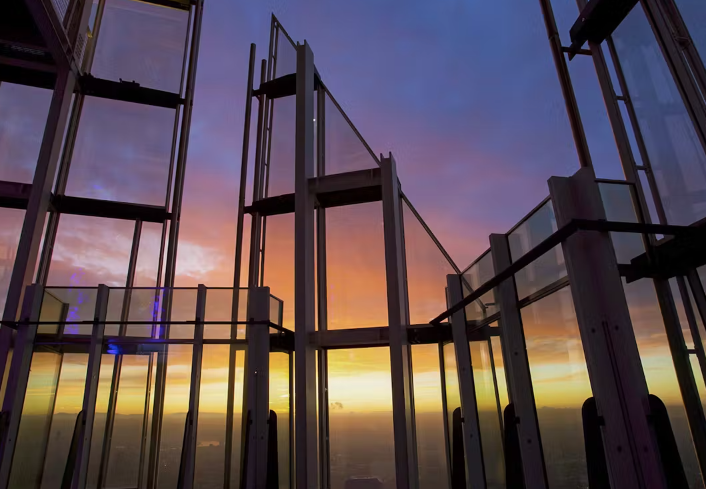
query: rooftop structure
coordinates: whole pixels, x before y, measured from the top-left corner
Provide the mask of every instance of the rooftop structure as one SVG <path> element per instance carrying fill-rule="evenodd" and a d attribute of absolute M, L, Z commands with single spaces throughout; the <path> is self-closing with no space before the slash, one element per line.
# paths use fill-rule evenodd
<path fill-rule="evenodd" d="M 0 166 L 0 214 L 3 224 L 0 272 L 4 310 L 0 332 L 0 488 L 205 488 L 448 489 L 700 488 L 706 468 L 706 348 L 706 253 L 706 100 L 706 74 L 700 55 L 706 47 L 690 39 L 690 17 L 706 7 L 665 0 L 579 2 L 580 12 L 570 32 L 558 32 L 549 0 L 540 1 L 581 167 L 570 177 L 549 177 L 546 198 L 506 233 L 489 236 L 489 249 L 464 269 L 456 265 L 405 194 L 394 156 L 374 153 L 338 103 L 318 70 L 310 44 L 296 43 L 273 15 L 268 56 L 257 65 L 255 45 L 250 46 L 233 287 L 175 287 L 179 227 L 204 0 L 181 2 L 10 0 L 0 21 L 0 93 L 20 95 L 31 87 L 53 90 L 35 167 Z M 596 179 L 568 66 L 581 56 L 592 59 L 626 179 Z M 82 285 L 60 258 L 73 250 L 70 229 L 115 228 L 116 249 L 126 244 L 126 280 L 115 285 L 98 260 L 85 259 L 95 287 Z M 132 45 L 129 32 L 151 29 L 163 43 Z M 127 128 L 131 141 L 116 140 L 115 123 Z"/>

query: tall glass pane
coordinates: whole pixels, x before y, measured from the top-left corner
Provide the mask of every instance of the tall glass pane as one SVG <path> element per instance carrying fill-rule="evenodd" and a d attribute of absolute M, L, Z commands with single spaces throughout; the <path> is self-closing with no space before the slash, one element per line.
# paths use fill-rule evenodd
<path fill-rule="evenodd" d="M 636 282 L 623 284 L 643 369 L 650 393 L 660 398 L 666 405 L 671 425 L 690 488 L 704 488 L 680 390 L 654 286 L 651 280 L 643 279 Z"/>
<path fill-rule="evenodd" d="M 171 109 L 94 97 L 85 97 L 66 189 L 66 195 L 106 200 L 165 206 L 175 112 Z"/>
<path fill-rule="evenodd" d="M 295 134 L 296 112 L 295 95 L 276 99 L 270 102 L 271 109 L 270 124 L 271 131 L 268 143 L 269 147 L 269 164 L 266 183 L 265 196 L 270 197 L 294 192 L 294 179 Z"/>
<path fill-rule="evenodd" d="M 37 487 L 44 463 L 44 454 L 46 449 L 61 363 L 61 355 L 53 352 L 35 352 L 33 355 L 15 450 L 10 477 L 9 487 Z"/>
<path fill-rule="evenodd" d="M 77 416 L 82 409 L 85 386 L 88 357 L 88 353 L 68 353 L 63 355 L 55 401 L 44 465 L 41 488 L 45 489 L 60 488 L 62 479 L 66 466 Z"/>
<path fill-rule="evenodd" d="M 635 223 L 639 222 L 633 203 L 632 196 L 633 187 L 629 185 L 606 183 L 600 182 L 598 185 L 606 214 L 606 218 L 610 221 Z M 629 263 L 631 259 L 645 252 L 641 234 L 630 233 L 618 233 L 612 232 L 611 235 L 618 263 Z"/>
<path fill-rule="evenodd" d="M 456 273 L 450 262 L 446 258 L 406 202 L 402 201 L 404 228 L 405 255 L 407 270 L 407 282 L 410 319 L 411 324 L 425 324 L 446 308 L 446 275 Z"/>
<path fill-rule="evenodd" d="M 5 208 L 0 208 L 0 220 L 3 224 L 0 228 L 0 311 L 4 311 L 9 284 L 14 264 L 21 231 L 24 219 L 25 211 L 21 210 Z"/>
<path fill-rule="evenodd" d="M 439 487 L 449 487 L 443 420 L 442 388 L 441 384 L 439 348 L 437 344 L 425 344 L 411 346 L 413 371 L 414 399 L 417 445 L 418 466 L 420 489 L 435 489 Z"/>
<path fill-rule="evenodd" d="M 583 404 L 592 394 L 582 344 L 573 306 L 570 288 L 566 287 L 549 296 L 522 309 L 522 318 L 527 352 L 549 485 L 553 488 L 579 489 L 588 486 L 581 408 Z"/>
<path fill-rule="evenodd" d="M 375 168 L 379 166 L 374 156 L 364 142 L 356 133 L 330 94 L 326 91 L 325 110 L 325 174 L 329 175 L 366 169 Z"/>
<path fill-rule="evenodd" d="M 669 224 L 688 225 L 706 216 L 706 157 L 676 85 L 641 5 L 637 5 L 615 31 L 613 36 L 633 102 Z"/>
<path fill-rule="evenodd" d="M 97 485 L 102 451 L 109 398 L 110 394 L 115 355 L 109 354 L 102 354 L 101 364 L 96 402 L 96 407 L 90 453 L 86 487 L 89 489 L 97 489 Z"/>
<path fill-rule="evenodd" d="M 490 358 L 490 351 L 488 341 L 470 341 L 470 349 L 480 432 L 487 487 L 489 489 L 505 489 L 505 469 L 503 447 L 503 434 L 498 409 L 496 394 L 496 387 L 493 377 L 493 367 Z"/>
<path fill-rule="evenodd" d="M 270 288 L 271 294 L 283 300 L 283 327 L 293 330 L 294 326 L 294 214 L 287 214 L 266 217 L 265 251 L 263 284 Z"/>
<path fill-rule="evenodd" d="M 0 180 L 27 183 L 32 182 L 47 119 L 52 92 L 49 90 L 3 82 L 0 86 L 0 112 L 2 116 L 0 120 Z"/>
<path fill-rule="evenodd" d="M 501 409 L 503 413 L 509 402 L 509 389 L 507 384 L 507 380 L 500 336 L 491 336 L 491 344 L 498 391 Z"/>
<path fill-rule="evenodd" d="M 278 474 L 279 488 L 286 489 L 290 487 L 290 457 L 291 453 L 290 446 L 290 367 L 290 355 L 283 352 L 271 352 L 269 367 L 269 408 L 276 414 Z"/>
<path fill-rule="evenodd" d="M 244 352 L 239 352 L 236 355 L 235 364 L 231 366 L 235 371 L 234 408 L 233 431 L 233 447 L 231 459 L 231 488 L 236 489 L 240 488 L 241 473 L 240 475 L 241 449 L 242 421 L 243 391 L 244 381 Z"/>
<path fill-rule="evenodd" d="M 464 291 L 464 296 L 468 296 L 473 291 L 495 276 L 491 252 L 487 252 L 466 271 L 462 274 L 462 283 Z M 493 289 L 469 305 L 465 308 L 467 320 L 478 320 L 486 318 L 497 312 L 497 308 Z"/>
<path fill-rule="evenodd" d="M 68 306 L 66 319 L 67 323 L 64 327 L 64 334 L 91 334 L 92 330 L 92 324 L 84 321 L 92 321 L 94 317 L 95 311 L 97 288 L 78 287 L 74 288 L 62 288 L 48 287 L 46 290 L 55 298 Z"/>
<path fill-rule="evenodd" d="M 159 263 L 159 256 L 161 243 L 162 229 L 163 225 L 158 223 L 153 223 L 143 222 L 137 259 L 134 283 L 134 287 L 153 287 L 157 286 L 157 275 Z"/>
<path fill-rule="evenodd" d="M 92 68 L 92 74 L 97 77 L 117 81 L 121 80 L 137 82 L 144 87 L 179 93 L 189 17 L 188 11 L 155 5 L 155 4 L 130 0 L 106 0 L 98 42 Z"/>
<path fill-rule="evenodd" d="M 346 482 L 365 478 L 369 485 L 390 489 L 395 487 L 394 437 L 393 430 L 390 361 L 387 347 L 349 350 L 332 350 L 328 352 L 329 390 L 329 416 L 331 489 L 346 489 Z"/>
<path fill-rule="evenodd" d="M 326 209 L 326 253 L 328 329 L 338 329 L 388 325 L 383 219 L 381 202 L 370 203 Z"/>
<path fill-rule="evenodd" d="M 706 32 L 704 32 L 703 26 L 706 25 L 706 8 L 701 0 L 675 0 L 682 18 L 688 29 L 691 37 L 699 53 L 702 60 L 706 59 Z"/>
<path fill-rule="evenodd" d="M 274 69 L 275 74 L 275 78 L 281 77 L 289 74 L 296 73 L 296 49 L 293 43 L 288 39 L 286 34 L 278 27 L 277 32 L 276 61 Z"/>
<path fill-rule="evenodd" d="M 461 409 L 460 390 L 454 345 L 453 343 L 446 343 L 443 347 L 445 390 L 446 390 L 447 410 L 447 418 L 449 437 L 449 441 L 450 461 L 454 460 L 453 455 L 456 448 L 453 443 L 454 437 L 454 429 L 458 430 L 462 429 L 460 422 L 461 416 Z M 456 421 L 454 421 L 454 413 L 457 412 Z"/>

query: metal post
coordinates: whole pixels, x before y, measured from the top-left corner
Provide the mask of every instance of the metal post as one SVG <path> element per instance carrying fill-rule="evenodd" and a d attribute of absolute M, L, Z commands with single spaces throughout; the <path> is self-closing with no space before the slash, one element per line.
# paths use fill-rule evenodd
<path fill-rule="evenodd" d="M 447 481 L 453 481 L 451 468 L 452 466 L 451 457 L 451 440 L 449 428 L 448 405 L 446 387 L 445 364 L 443 348 L 443 343 L 439 342 L 438 345 L 438 349 L 440 373 L 441 396 L 442 406 L 442 416 L 444 428 L 444 441 Z"/>
<path fill-rule="evenodd" d="M 519 419 L 517 425 L 525 484 L 528 489 L 546 489 L 548 485 L 535 404 L 531 376 L 527 354 L 520 310 L 518 304 L 515 279 L 511 277 L 499 285 L 494 292 L 501 319 L 501 337 L 506 374 L 508 381 L 509 396 Z M 512 262 L 508 240 L 506 234 L 490 234 L 490 243 L 495 275 L 510 266 Z"/>
<path fill-rule="evenodd" d="M 205 285 L 198 284 L 194 331 L 194 338 L 192 358 L 189 401 L 189 409 L 187 413 L 187 420 L 185 426 L 186 432 L 184 438 L 180 468 L 180 475 L 184 478 L 178 482 L 177 489 L 192 489 L 194 485 L 196 449 L 200 393 L 201 387 L 201 376 L 203 352 L 204 324 L 206 307 L 207 289 Z"/>
<path fill-rule="evenodd" d="M 696 317 L 687 287 L 686 282 L 683 276 L 677 276 L 675 279 L 677 283 L 687 321 L 694 345 L 694 352 L 698 360 L 701 372 L 702 378 L 706 379 L 706 354 L 697 323 Z"/>
<path fill-rule="evenodd" d="M 486 487 L 485 469 L 483 459 L 477 404 L 468 337 L 466 333 L 466 323 L 465 310 L 461 309 L 452 315 L 450 319 L 452 330 L 454 349 L 456 358 L 463 423 L 463 434 L 464 440 L 467 481 L 467 487 L 474 489 Z M 464 299 L 459 275 L 449 274 L 447 278 L 447 291 L 449 305 L 453 305 Z"/>
<path fill-rule="evenodd" d="M 109 293 L 109 288 L 102 284 L 98 286 L 91 339 L 86 374 L 86 380 L 81 414 L 82 420 L 76 458 L 71 485 L 71 489 L 85 489 L 89 464 L 89 459 L 96 405 L 101 362 Z"/>
<path fill-rule="evenodd" d="M 243 416 L 250 420 L 245 449 L 248 453 L 244 456 L 248 466 L 244 467 L 246 484 L 244 489 L 267 489 L 269 391 L 269 327 L 267 323 L 271 320 L 270 315 L 270 291 L 269 287 L 250 288 L 248 304 L 248 322 L 247 329 L 248 347 L 246 358 L 245 372 L 247 396 L 247 406 Z"/>
<path fill-rule="evenodd" d="M 647 384 L 644 375 L 610 235 L 606 232 L 579 231 L 562 243 L 569 280 L 572 285 L 572 296 L 594 397 L 605 422 L 602 432 L 610 479 L 617 488 L 664 488 L 663 476 L 648 422 L 649 409 Z M 592 168 L 583 168 L 570 178 L 553 177 L 549 179 L 549 188 L 559 228 L 575 219 L 606 220 L 606 215 Z"/>
<path fill-rule="evenodd" d="M 0 489 L 9 489 L 10 475 L 30 372 L 35 340 L 44 292 L 43 286 L 36 284 L 28 286 L 24 299 L 20 319 L 15 340 L 15 344 L 3 402 L 0 447 Z M 7 325 L 2 329 L 10 329 Z"/>
<path fill-rule="evenodd" d="M 412 375 L 409 358 L 411 354 L 406 329 L 410 322 L 406 299 L 404 249 L 402 230 L 403 224 L 400 209 L 400 193 L 395 161 L 391 154 L 386 158 L 382 158 L 381 167 L 386 276 L 392 386 L 393 417 L 395 445 L 396 484 L 398 489 L 414 488 L 418 487 L 418 467 L 414 442 L 415 427 L 413 423 L 412 384 Z"/>
<path fill-rule="evenodd" d="M 317 450 L 316 384 L 315 349 L 309 342 L 309 334 L 315 331 L 315 285 L 314 196 L 309 189 L 309 179 L 315 176 L 314 129 L 312 122 L 314 117 L 314 56 L 308 43 L 297 46 L 295 180 L 295 368 L 295 424 L 296 462 L 296 489 L 314 489 L 318 487 Z"/>

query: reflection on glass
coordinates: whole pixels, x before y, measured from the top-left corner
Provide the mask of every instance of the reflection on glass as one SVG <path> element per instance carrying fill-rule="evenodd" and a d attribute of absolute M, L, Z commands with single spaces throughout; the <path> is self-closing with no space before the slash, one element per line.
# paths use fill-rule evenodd
<path fill-rule="evenodd" d="M 290 355 L 282 352 L 271 352 L 269 367 L 269 409 L 275 412 L 277 421 L 277 446 L 279 489 L 285 489 L 290 487 L 290 393 L 289 385 L 290 373 Z"/>
<path fill-rule="evenodd" d="M 130 0 L 106 0 L 98 42 L 92 68 L 92 74 L 97 77 L 117 81 L 121 80 L 137 82 L 144 87 L 179 93 L 189 17 L 188 11 L 159 6 L 155 4 Z"/>
<path fill-rule="evenodd" d="M 81 287 L 69 288 L 48 287 L 46 290 L 63 303 L 68 304 L 66 320 L 67 322 L 64 328 L 64 334 L 91 334 L 92 328 L 92 323 L 84 324 L 83 321 L 92 321 L 94 318 L 96 302 L 97 289 Z"/>
<path fill-rule="evenodd" d="M 270 122 L 271 130 L 269 144 L 269 165 L 267 173 L 265 196 L 270 197 L 286 194 L 294 192 L 294 180 L 295 132 L 296 112 L 295 95 L 276 99 L 270 102 L 271 108 L 271 118 Z"/>
<path fill-rule="evenodd" d="M 275 78 L 294 73 L 296 73 L 296 61 L 297 53 L 294 44 L 288 39 L 286 35 L 280 27 L 278 27 L 276 35 L 277 35 L 277 39 L 275 71 Z"/>
<path fill-rule="evenodd" d="M 41 322 L 55 321 L 58 324 L 39 324 L 37 330 L 37 334 L 57 334 L 59 331 L 59 323 L 64 321 L 63 315 L 64 313 L 64 303 L 52 294 L 50 290 L 45 289 L 44 291 L 39 320 Z"/>
<path fill-rule="evenodd" d="M 88 354 L 83 353 L 75 354 L 68 353 L 63 355 L 48 441 L 41 487 L 43 489 L 59 489 L 68 458 L 72 437 L 77 416 L 82 409 L 88 359 Z"/>
<path fill-rule="evenodd" d="M 453 460 L 454 446 L 453 442 L 454 436 L 454 412 L 458 410 L 459 414 L 461 409 L 460 390 L 454 345 L 453 343 L 448 343 L 443 346 L 444 371 L 447 407 L 447 418 L 449 437 L 449 446 L 450 460 Z"/>
<path fill-rule="evenodd" d="M 403 213 L 405 254 L 407 269 L 408 300 L 411 324 L 422 324 L 427 323 L 446 307 L 446 275 L 457 273 L 449 262 L 405 201 L 403 199 L 402 204 Z"/>
<path fill-rule="evenodd" d="M 328 329 L 338 329 L 388 325 L 383 219 L 382 214 L 382 206 L 380 201 L 350 206 L 330 208 L 326 210 L 326 244 Z"/>
<path fill-rule="evenodd" d="M 77 134 L 66 191 L 67 195 L 105 200 L 165 206 L 175 111 L 170 109 L 93 97 L 85 97 L 81 118 Z"/>
<path fill-rule="evenodd" d="M 24 183 L 32 182 L 47 119 L 52 91 L 28 86 L 9 83 L 3 81 L 0 87 L 0 112 L 2 116 L 0 120 L 0 180 Z M 3 209 L 4 213 L 10 209 Z"/>
<path fill-rule="evenodd" d="M 57 386 L 60 372 L 61 354 L 46 352 L 35 352 L 33 355 L 15 450 L 10 477 L 9 487 L 37 487 L 44 463 L 44 454 L 46 449 Z M 69 429 L 73 431 L 73 423 Z"/>
<path fill-rule="evenodd" d="M 413 371 L 414 399 L 417 445 L 419 484 L 420 489 L 435 489 L 439 487 L 445 487 L 449 486 L 443 423 L 443 412 L 439 356 L 439 348 L 437 344 L 411 345 Z"/>
<path fill-rule="evenodd" d="M 143 222 L 138 253 L 137 258 L 134 282 L 134 287 L 157 287 L 157 277 L 162 230 L 162 225 L 158 223 Z"/>
<path fill-rule="evenodd" d="M 650 393 L 660 398 L 666 406 L 681 460 L 691 488 L 702 488 L 701 476 L 679 387 L 655 290 L 652 281 L 647 278 L 629 284 L 624 281 L 623 285 L 643 369 Z"/>
<path fill-rule="evenodd" d="M 467 270 L 463 274 L 462 279 L 462 283 L 464 291 L 464 296 L 467 296 L 473 291 L 495 276 L 491 253 L 488 251 Z M 477 300 L 466 306 L 466 320 L 479 320 L 490 316 L 497 312 L 497 308 L 493 289 L 482 296 Z"/>
<path fill-rule="evenodd" d="M 632 186 L 628 185 L 599 182 L 598 186 L 605 211 L 607 220 L 618 222 L 638 223 L 638 220 L 633 203 L 632 196 Z M 615 250 L 616 256 L 618 263 L 629 263 L 631 259 L 641 254 L 645 251 L 641 235 L 632 233 L 620 233 L 610 232 Z"/>
<path fill-rule="evenodd" d="M 192 357 L 192 345 L 169 345 L 167 359 L 167 374 L 164 398 L 169 400 L 164 406 L 160 451 L 160 463 L 158 471 L 158 489 L 171 489 L 177 486 L 180 463 L 180 459 L 183 442 L 186 416 L 189 406 L 189 395 Z"/>
<path fill-rule="evenodd" d="M 293 330 L 294 326 L 294 214 L 284 214 L 282 215 L 270 216 L 266 217 L 266 233 L 263 284 L 270 288 L 271 294 L 277 297 L 283 301 L 283 327 Z"/>
<path fill-rule="evenodd" d="M 356 133 L 352 125 L 348 121 L 329 93 L 327 91 L 325 102 L 325 174 L 329 175 L 334 174 L 374 168 L 379 166 L 375 158 L 364 142 Z"/>
<path fill-rule="evenodd" d="M 553 488 L 579 488 L 588 486 L 581 409 L 583 404 L 592 394 L 582 344 L 573 306 L 570 287 L 565 287 L 551 295 L 522 309 L 522 317 L 527 352 L 549 485 Z"/>
<path fill-rule="evenodd" d="M 143 426 L 143 418 L 147 389 L 149 362 L 149 355 L 131 355 L 122 355 L 122 363 L 115 414 L 106 482 L 106 487 L 134 487 L 138 485 L 139 473 L 140 451 Z"/>
<path fill-rule="evenodd" d="M 706 216 L 706 157 L 685 106 L 641 5 L 637 5 L 615 31 L 613 36 L 642 133 L 669 224 L 688 225 Z"/>
<path fill-rule="evenodd" d="M 0 220 L 3 224 L 0 228 L 0 311 L 4 311 L 9 284 L 14 264 L 21 231 L 24 219 L 25 211 L 21 210 L 5 208 L 0 208 Z M 6 86 L 3 82 L 2 87 Z"/>
<path fill-rule="evenodd" d="M 347 481 L 358 479 L 376 479 L 381 482 L 384 489 L 394 489 L 395 483 L 394 435 L 393 430 L 390 362 L 388 348 L 369 348 L 350 350 L 332 350 L 328 352 L 329 394 L 330 468 L 332 489 L 344 489 Z"/>
<path fill-rule="evenodd" d="M 505 489 L 505 472 L 503 446 L 503 437 L 498 410 L 492 364 L 490 357 L 489 345 L 487 340 L 470 342 L 470 349 L 480 432 L 487 487 L 489 489 Z"/>
<path fill-rule="evenodd" d="M 537 209 L 510 233 L 508 235 L 508 239 L 511 255 L 513 262 L 518 259 L 547 238 L 553 233 L 557 231 L 557 224 L 551 200 L 548 200 Z"/>

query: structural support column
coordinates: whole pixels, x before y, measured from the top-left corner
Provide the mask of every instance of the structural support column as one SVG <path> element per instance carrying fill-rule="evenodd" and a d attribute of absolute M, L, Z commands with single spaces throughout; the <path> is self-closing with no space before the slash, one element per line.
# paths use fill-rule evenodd
<path fill-rule="evenodd" d="M 316 489 L 318 485 L 317 455 L 316 380 L 316 351 L 309 341 L 309 335 L 315 331 L 315 250 L 314 227 L 315 199 L 309 188 L 309 179 L 315 176 L 314 137 L 314 57 L 309 44 L 305 43 L 297 47 L 296 101 L 295 188 L 295 292 L 294 296 L 295 322 L 295 435 L 296 461 L 296 489 Z"/>
<path fill-rule="evenodd" d="M 244 489 L 267 489 L 268 464 L 269 369 L 269 328 L 267 324 L 270 320 L 270 289 L 266 287 L 250 288 L 248 307 L 248 320 L 253 324 L 248 324 L 247 329 L 248 348 L 246 356 L 245 378 L 246 390 L 246 416 L 248 423 L 246 430 L 245 481 Z"/>
<path fill-rule="evenodd" d="M 416 457 L 415 430 L 413 413 L 411 358 L 406 329 L 409 324 L 409 314 L 406 299 L 406 290 L 404 253 L 403 224 L 400 209 L 400 194 L 395 161 L 391 154 L 381 160 L 382 192 L 387 292 L 392 388 L 393 414 L 395 447 L 396 483 L 398 489 L 414 489 L 418 487 L 418 470 Z"/>
<path fill-rule="evenodd" d="M 495 290 L 495 299 L 500 312 L 504 357 L 508 378 L 509 395 L 518 419 L 517 427 L 525 486 L 528 489 L 544 489 L 548 487 L 531 378 L 520 311 L 518 304 L 515 280 L 511 278 L 501 283 Z M 495 275 L 506 269 L 512 264 L 507 236 L 503 234 L 493 234 L 489 237 Z"/>
<path fill-rule="evenodd" d="M 34 346 L 44 291 L 41 285 L 34 284 L 28 287 L 24 300 L 21 315 L 15 340 L 14 349 L 2 408 L 0 448 L 0 489 L 8 489 L 13 459 L 30 372 Z M 7 325 L 2 327 L 11 334 L 11 330 Z"/>
<path fill-rule="evenodd" d="M 619 488 L 663 488 L 664 484 L 659 462 L 648 424 L 648 392 L 611 239 L 607 232 L 579 231 L 562 243 L 569 279 L 572 286 L 572 295 L 593 392 L 599 411 L 605 422 L 602 431 L 606 459 L 612 483 Z M 583 168 L 570 178 L 551 177 L 549 187 L 559 229 L 575 219 L 606 220 L 599 190 L 592 169 Z"/>
<path fill-rule="evenodd" d="M 87 366 L 85 387 L 81 414 L 82 422 L 79 431 L 75 465 L 71 485 L 71 489 L 84 489 L 86 486 L 93 429 L 97 399 L 97 395 L 106 318 L 108 305 L 109 289 L 106 285 L 99 285 L 97 293 L 90 347 Z"/>
<path fill-rule="evenodd" d="M 207 289 L 205 285 L 199 283 L 197 294 L 194 330 L 194 338 L 192 359 L 189 404 L 189 408 L 185 425 L 184 444 L 182 451 L 178 485 L 178 489 L 192 489 L 194 485 L 196 446 L 197 435 L 202 363 L 203 353 L 204 325 L 206 307 Z"/>
<path fill-rule="evenodd" d="M 465 310 L 461 309 L 452 315 L 450 319 L 457 367 L 463 423 L 463 431 L 467 480 L 465 485 L 471 489 L 486 488 L 486 482 L 481 441 L 477 404 L 468 337 L 466 331 L 466 323 Z M 447 276 L 447 293 L 449 305 L 455 304 L 463 300 L 463 294 L 459 275 L 451 274 Z"/>

